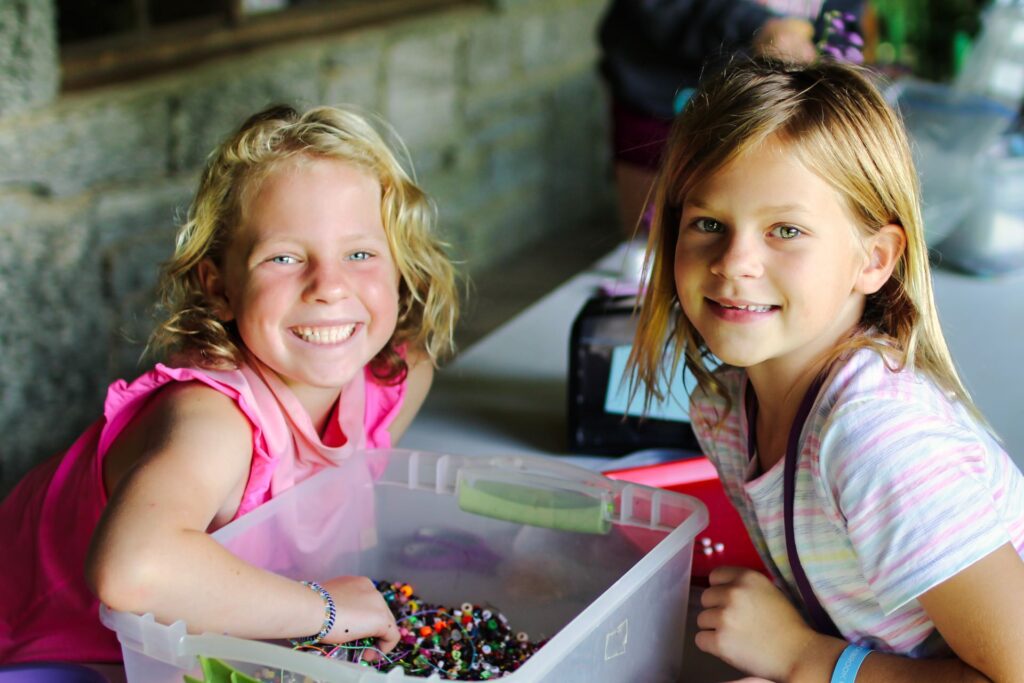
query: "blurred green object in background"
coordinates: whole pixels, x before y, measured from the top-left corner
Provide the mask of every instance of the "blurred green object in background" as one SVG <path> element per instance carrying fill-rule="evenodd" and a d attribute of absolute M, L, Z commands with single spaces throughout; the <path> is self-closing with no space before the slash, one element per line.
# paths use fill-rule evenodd
<path fill-rule="evenodd" d="M 971 42 L 979 32 L 981 11 L 987 3 L 983 0 L 871 0 L 870 4 L 878 21 L 878 42 L 875 52 L 875 62 L 880 66 L 911 73 L 922 79 L 946 83 L 955 76 L 968 54 Z"/>

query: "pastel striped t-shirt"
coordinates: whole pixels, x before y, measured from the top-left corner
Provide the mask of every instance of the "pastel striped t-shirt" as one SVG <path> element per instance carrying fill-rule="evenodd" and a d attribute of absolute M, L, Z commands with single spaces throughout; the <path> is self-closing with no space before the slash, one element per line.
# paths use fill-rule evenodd
<path fill-rule="evenodd" d="M 879 352 L 863 348 L 835 367 L 815 401 L 801 434 L 794 506 L 794 523 L 797 551 L 814 593 L 846 640 L 879 650 L 917 657 L 948 655 L 949 650 L 916 598 L 1010 541 L 1024 558 L 1024 476 L 995 439 L 961 405 L 948 398 L 930 379 L 912 372 L 888 370 Z M 759 476 L 749 460 L 744 395 L 749 382 L 743 369 L 725 368 L 716 374 L 732 399 L 726 419 L 716 427 L 726 403 L 720 397 L 694 392 L 690 411 L 699 440 L 769 569 L 791 597 L 799 595 L 787 558 L 783 514 L 783 460 Z"/>

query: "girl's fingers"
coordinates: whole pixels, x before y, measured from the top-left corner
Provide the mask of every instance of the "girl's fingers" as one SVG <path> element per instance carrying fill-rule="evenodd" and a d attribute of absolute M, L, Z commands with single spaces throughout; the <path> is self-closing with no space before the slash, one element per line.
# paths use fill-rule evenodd
<path fill-rule="evenodd" d="M 709 585 L 713 586 L 731 583 L 735 581 L 745 573 L 751 570 L 742 567 L 730 566 L 723 566 L 715 568 L 711 571 L 708 577 Z"/>
<path fill-rule="evenodd" d="M 701 606 L 705 608 L 714 608 L 723 606 L 725 602 L 726 591 L 721 588 L 707 588 L 701 593 L 700 600 Z"/>
<path fill-rule="evenodd" d="M 706 653 L 716 656 L 720 656 L 720 650 L 718 642 L 718 633 L 713 630 L 700 631 L 696 634 L 694 642 L 698 649 Z"/>
<path fill-rule="evenodd" d="M 720 628 L 722 623 L 722 611 L 718 609 L 705 609 L 698 613 L 696 621 L 698 628 L 708 630 L 714 630 Z"/>
<path fill-rule="evenodd" d="M 398 628 L 393 620 L 386 626 L 384 634 L 378 638 L 378 648 L 385 652 L 390 652 L 397 644 L 399 640 L 399 635 Z"/>

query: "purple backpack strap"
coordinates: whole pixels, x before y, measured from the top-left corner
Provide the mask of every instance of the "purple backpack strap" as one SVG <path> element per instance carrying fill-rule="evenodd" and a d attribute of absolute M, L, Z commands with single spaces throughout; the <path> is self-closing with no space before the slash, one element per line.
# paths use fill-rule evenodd
<path fill-rule="evenodd" d="M 799 456 L 800 435 L 826 376 L 827 372 L 822 372 L 812 383 L 804 396 L 793 421 L 788 439 L 784 465 L 784 523 L 787 555 L 796 585 L 806 609 L 812 627 L 818 632 L 842 638 L 838 629 L 814 593 L 800 560 L 796 547 L 794 525 L 794 510 L 796 475 Z M 746 403 L 748 424 L 748 453 L 750 458 L 754 457 L 756 450 L 756 427 L 757 406 L 752 387 L 748 382 Z"/>

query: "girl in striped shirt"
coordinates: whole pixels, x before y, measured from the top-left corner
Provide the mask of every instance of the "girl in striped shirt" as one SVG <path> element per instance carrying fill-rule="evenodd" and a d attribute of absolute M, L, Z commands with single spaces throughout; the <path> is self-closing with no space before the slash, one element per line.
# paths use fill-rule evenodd
<path fill-rule="evenodd" d="M 774 579 L 733 566 L 716 569 L 702 598 L 696 645 L 753 676 L 774 681 L 1024 681 L 1024 478 L 979 413 L 957 375 L 940 329 L 932 294 L 916 176 L 902 124 L 860 69 L 828 62 L 802 67 L 751 61 L 734 64 L 699 89 L 675 124 L 655 193 L 656 214 L 647 250 L 653 267 L 631 359 L 651 400 L 663 373 L 677 373 L 682 360 L 699 381 L 691 396 L 691 414 L 698 436 Z"/>

